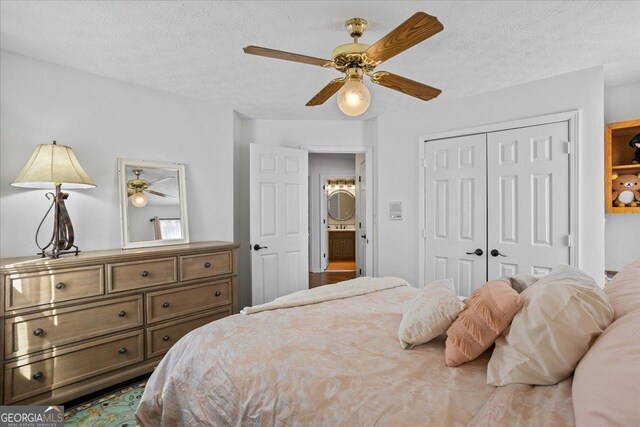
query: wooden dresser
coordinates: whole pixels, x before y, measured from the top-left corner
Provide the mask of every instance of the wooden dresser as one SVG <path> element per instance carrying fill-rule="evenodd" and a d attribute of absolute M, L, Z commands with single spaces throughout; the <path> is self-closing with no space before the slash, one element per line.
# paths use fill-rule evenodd
<path fill-rule="evenodd" d="M 0 378 L 0 401 L 4 404 L 59 404 L 123 381 L 152 371 L 172 345 L 190 331 L 210 322 L 238 312 L 237 244 L 225 242 L 203 242 L 182 245 L 140 249 L 82 252 L 77 256 L 67 255 L 58 259 L 29 257 L 0 259 L 0 278 L 3 288 L 0 297 L 0 319 L 4 328 L 0 338 L 3 374 Z"/>

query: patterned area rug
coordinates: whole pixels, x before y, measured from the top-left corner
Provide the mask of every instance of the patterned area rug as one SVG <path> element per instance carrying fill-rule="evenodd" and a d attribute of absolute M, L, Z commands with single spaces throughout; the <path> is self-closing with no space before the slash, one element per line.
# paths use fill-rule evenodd
<path fill-rule="evenodd" d="M 65 427 L 75 426 L 82 427 L 136 427 L 135 412 L 138 406 L 147 382 L 146 380 L 131 385 L 65 411 L 64 418 L 64 423 Z"/>

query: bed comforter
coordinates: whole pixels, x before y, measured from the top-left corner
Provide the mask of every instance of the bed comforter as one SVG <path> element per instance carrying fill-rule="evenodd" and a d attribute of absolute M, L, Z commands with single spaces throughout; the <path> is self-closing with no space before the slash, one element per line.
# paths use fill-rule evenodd
<path fill-rule="evenodd" d="M 486 384 L 486 369 L 491 349 L 476 360 L 456 368 L 447 368 L 444 361 L 444 336 L 410 350 L 402 350 L 397 335 L 403 304 L 417 289 L 405 286 L 339 300 L 248 315 L 236 315 L 211 323 L 191 332 L 172 347 L 150 378 L 136 414 L 140 426 L 521 426 L 574 426 L 570 378 L 554 386 L 511 385 L 498 388 Z"/>

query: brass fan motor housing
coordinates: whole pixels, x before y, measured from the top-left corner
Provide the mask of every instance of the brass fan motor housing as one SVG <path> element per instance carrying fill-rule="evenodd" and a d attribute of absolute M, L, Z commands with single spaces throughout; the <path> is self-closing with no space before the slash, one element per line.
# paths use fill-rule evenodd
<path fill-rule="evenodd" d="M 351 18 L 345 22 L 345 26 L 354 40 L 353 43 L 349 43 L 341 45 L 335 48 L 332 53 L 332 67 L 341 72 L 345 72 L 349 69 L 354 68 L 362 69 L 366 73 L 371 72 L 379 62 L 374 61 L 367 57 L 364 53 L 371 45 L 358 42 L 358 38 L 362 36 L 369 22 L 362 18 Z"/>

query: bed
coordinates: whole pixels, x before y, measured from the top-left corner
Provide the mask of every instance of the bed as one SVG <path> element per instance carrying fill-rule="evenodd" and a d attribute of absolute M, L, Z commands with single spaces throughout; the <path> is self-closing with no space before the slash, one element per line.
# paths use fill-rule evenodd
<path fill-rule="evenodd" d="M 491 349 L 475 360 L 457 368 L 446 368 L 444 357 L 444 336 L 410 350 L 402 350 L 398 340 L 398 326 L 402 317 L 402 305 L 418 291 L 408 285 L 321 303 L 244 315 L 236 315 L 211 323 L 188 334 L 171 349 L 149 380 L 136 415 L 140 426 L 417 426 L 575 426 L 571 395 L 572 377 L 552 386 L 533 386 L 520 384 L 497 387 L 486 385 L 486 369 Z"/>

